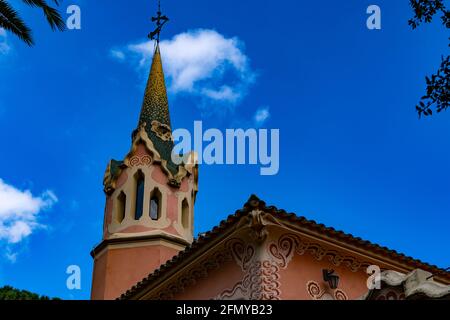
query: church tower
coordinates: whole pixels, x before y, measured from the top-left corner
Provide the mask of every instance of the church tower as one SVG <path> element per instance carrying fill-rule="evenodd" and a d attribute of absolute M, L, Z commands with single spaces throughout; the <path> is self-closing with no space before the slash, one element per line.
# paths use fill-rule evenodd
<path fill-rule="evenodd" d="M 176 165 L 172 160 L 171 154 L 174 146 L 169 111 L 169 107 L 159 44 L 159 34 L 162 27 L 168 20 L 159 10 L 158 16 L 152 20 L 157 22 L 157 29 L 150 34 L 150 38 L 156 40 L 153 58 L 137 128 L 132 134 L 132 143 L 130 151 L 122 161 L 111 160 L 107 167 L 104 179 L 104 190 L 106 197 L 102 242 L 91 251 L 94 263 L 91 298 L 95 300 L 115 299 L 179 252 L 193 242 L 193 217 L 195 200 L 198 189 L 198 169 L 193 152 L 187 158 L 187 164 Z"/>

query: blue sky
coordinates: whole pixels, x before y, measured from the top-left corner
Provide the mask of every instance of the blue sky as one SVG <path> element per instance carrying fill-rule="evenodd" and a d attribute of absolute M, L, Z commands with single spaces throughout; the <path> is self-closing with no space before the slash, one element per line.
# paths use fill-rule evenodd
<path fill-rule="evenodd" d="M 274 176 L 259 176 L 259 166 L 200 166 L 200 191 L 195 208 L 195 233 L 207 230 L 242 206 L 251 194 L 256 194 L 268 203 L 443 267 L 450 266 L 448 251 L 450 218 L 450 147 L 450 113 L 446 112 L 432 118 L 418 120 L 414 107 L 425 90 L 424 77 L 438 69 L 440 56 L 448 52 L 446 31 L 437 24 L 427 25 L 412 32 L 407 23 L 412 14 L 407 0 L 345 1 L 209 1 L 205 0 L 179 1 L 163 0 L 163 9 L 171 19 L 162 36 L 167 45 L 174 44 L 177 35 L 192 36 L 188 41 L 214 49 L 224 56 L 209 61 L 211 65 L 193 64 L 202 72 L 176 88 L 177 70 L 169 71 L 171 119 L 174 128 L 192 128 L 194 120 L 202 120 L 205 128 L 225 128 L 256 125 L 255 115 L 259 113 L 262 127 L 280 129 L 280 172 Z M 82 30 L 52 33 L 39 12 L 14 3 L 33 29 L 37 46 L 29 49 L 13 36 L 0 33 L 0 115 L 0 191 L 16 196 L 18 203 L 8 203 L 9 197 L 0 204 L 4 219 L 24 222 L 11 232 L 4 222 L 0 240 L 0 285 L 7 284 L 52 296 L 80 299 L 89 298 L 92 267 L 89 251 L 100 241 L 105 197 L 102 190 L 102 178 L 109 158 L 122 159 L 129 149 L 131 132 L 136 127 L 147 69 L 146 50 L 138 50 L 153 27 L 148 20 L 155 10 L 155 0 L 122 1 L 63 1 L 62 12 L 70 4 L 78 4 L 82 11 Z M 66 289 L 66 268 L 74 263 L 82 268 L 82 288 L 79 292 Z M 382 9 L 382 30 L 371 31 L 366 28 L 366 8 L 373 3 Z M 212 99 L 207 90 L 225 93 Z M 215 35 L 211 41 L 204 32 Z"/>

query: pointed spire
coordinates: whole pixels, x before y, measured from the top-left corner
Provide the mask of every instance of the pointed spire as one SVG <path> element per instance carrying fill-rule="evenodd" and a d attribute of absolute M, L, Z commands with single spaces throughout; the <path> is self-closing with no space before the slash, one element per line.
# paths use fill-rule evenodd
<path fill-rule="evenodd" d="M 164 25 L 169 19 L 165 16 L 163 16 L 159 6 L 157 17 L 153 17 L 151 21 L 156 22 L 157 28 L 149 36 L 150 40 L 155 40 L 155 48 L 150 73 L 146 87 L 140 115 L 138 127 L 133 133 L 133 141 L 138 131 L 144 128 L 148 136 L 162 159 L 165 163 L 164 165 L 169 172 L 174 176 L 178 173 L 179 166 L 174 163 L 171 156 L 174 145 L 172 138 L 172 133 L 167 93 L 159 44 L 159 38 L 161 30 Z"/>
<path fill-rule="evenodd" d="M 156 121 L 171 128 L 169 109 L 167 94 L 164 75 L 159 46 L 160 45 L 156 44 L 151 69 L 146 88 L 139 121 L 139 126 L 146 124 L 147 131 L 150 131 L 153 121 Z"/>
<path fill-rule="evenodd" d="M 166 161 L 167 168 L 174 176 L 178 171 L 178 166 L 173 162 L 171 157 L 174 146 L 173 142 L 168 100 L 163 69 L 159 44 L 156 42 L 150 73 L 145 91 L 144 98 L 139 119 L 138 129 L 133 132 L 133 139 L 140 128 L 145 128 L 146 132 L 162 159 Z"/>

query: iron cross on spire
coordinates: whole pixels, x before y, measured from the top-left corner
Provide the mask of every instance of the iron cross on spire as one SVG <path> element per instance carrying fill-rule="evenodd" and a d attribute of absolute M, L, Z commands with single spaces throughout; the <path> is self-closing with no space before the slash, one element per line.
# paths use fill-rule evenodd
<path fill-rule="evenodd" d="M 169 21 L 168 17 L 164 15 L 162 15 L 161 9 L 160 0 L 158 0 L 158 10 L 157 15 L 156 17 L 152 17 L 152 22 L 156 22 L 156 29 L 147 36 L 152 40 L 156 40 L 158 44 L 160 40 L 160 34 L 164 25 Z"/>

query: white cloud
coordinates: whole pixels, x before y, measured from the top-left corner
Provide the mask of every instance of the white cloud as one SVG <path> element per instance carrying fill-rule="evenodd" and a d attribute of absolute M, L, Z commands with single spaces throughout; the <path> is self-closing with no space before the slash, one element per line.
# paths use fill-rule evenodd
<path fill-rule="evenodd" d="M 121 61 L 125 60 L 125 53 L 122 51 L 113 49 L 109 51 L 111 52 L 110 53 L 111 57 L 112 57 L 117 60 Z"/>
<path fill-rule="evenodd" d="M 220 88 L 216 90 L 207 88 L 202 89 L 202 94 L 209 98 L 213 100 L 224 101 L 228 101 L 232 103 L 236 102 L 241 96 L 239 92 L 237 92 L 232 88 L 226 85 L 225 85 Z"/>
<path fill-rule="evenodd" d="M 254 121 L 256 126 L 262 126 L 267 120 L 270 116 L 270 112 L 269 107 L 260 107 L 256 112 L 254 116 Z"/>
<path fill-rule="evenodd" d="M 5 29 L 1 28 L 0 29 L 0 55 L 6 55 L 10 52 L 11 48 L 7 41 L 7 34 Z"/>
<path fill-rule="evenodd" d="M 17 244 L 32 234 L 33 231 L 44 226 L 38 222 L 38 216 L 42 211 L 50 209 L 58 200 L 55 194 L 51 191 L 46 191 L 36 198 L 29 190 L 22 191 L 6 183 L 0 178 L 0 244 L 3 240 L 8 244 Z M 8 254 L 13 257 L 12 253 Z"/>
<path fill-rule="evenodd" d="M 5 256 L 11 263 L 15 263 L 17 260 L 18 253 L 16 252 L 12 252 L 9 250 L 7 250 L 5 254 Z"/>
<path fill-rule="evenodd" d="M 255 74 L 249 66 L 249 60 L 242 50 L 242 43 L 236 38 L 227 38 L 213 30 L 200 29 L 175 35 L 171 40 L 161 41 L 160 46 L 169 89 L 173 94 L 186 93 L 202 97 L 208 102 L 222 102 L 233 105 L 246 95 L 248 87 L 255 79 Z M 138 70 L 146 79 L 154 49 L 154 44 L 151 40 L 129 45 L 124 48 L 111 50 L 111 55 L 120 61 L 127 60 L 136 66 Z"/>

